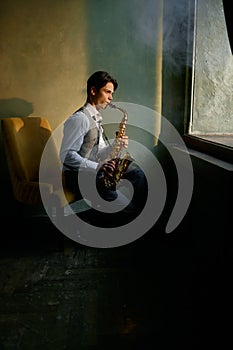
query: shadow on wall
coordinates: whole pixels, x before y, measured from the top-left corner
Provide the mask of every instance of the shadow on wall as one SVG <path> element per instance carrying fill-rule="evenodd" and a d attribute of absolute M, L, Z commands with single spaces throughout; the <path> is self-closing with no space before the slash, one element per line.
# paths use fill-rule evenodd
<path fill-rule="evenodd" d="M 0 117 L 25 117 L 29 115 L 33 112 L 33 105 L 32 103 L 19 98 L 12 98 L 8 99 L 4 99 L 0 100 Z"/>

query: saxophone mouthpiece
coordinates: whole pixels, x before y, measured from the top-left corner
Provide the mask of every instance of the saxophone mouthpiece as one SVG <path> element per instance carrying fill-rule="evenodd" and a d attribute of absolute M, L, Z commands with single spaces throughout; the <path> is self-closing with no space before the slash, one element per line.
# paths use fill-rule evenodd
<path fill-rule="evenodd" d="M 110 103 L 107 105 L 111 108 L 117 108 L 117 106 L 113 105 L 115 104 Z"/>

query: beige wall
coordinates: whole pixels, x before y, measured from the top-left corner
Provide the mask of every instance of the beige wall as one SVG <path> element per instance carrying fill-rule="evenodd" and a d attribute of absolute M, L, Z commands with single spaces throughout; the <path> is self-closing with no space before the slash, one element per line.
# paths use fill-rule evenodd
<path fill-rule="evenodd" d="M 1 0 L 0 7 L 0 39 L 1 51 L 0 72 L 1 76 L 0 85 L 0 117 L 16 116 L 41 115 L 47 117 L 54 129 L 58 125 L 84 102 L 85 96 L 86 79 L 93 71 L 101 69 L 109 71 L 118 78 L 120 86 L 115 100 L 137 103 L 153 108 L 159 107 L 161 102 L 156 100 L 156 85 L 159 81 L 156 69 L 156 50 L 158 31 L 158 18 L 161 14 L 158 10 L 162 0 L 154 1 L 149 1 L 144 4 L 138 0 L 122 1 L 66 0 L 43 0 L 39 1 L 27 0 Z"/>
<path fill-rule="evenodd" d="M 85 15 L 84 1 L 54 1 L 50 0 L 34 1 L 24 0 L 20 1 L 14 0 L 7 1 L 3 0 L 0 5 L 1 21 L 0 39 L 1 45 L 1 56 L 0 71 L 1 75 L 0 88 L 1 93 L 0 100 L 0 112 L 2 116 L 29 115 L 42 115 L 48 118 L 53 128 L 83 100 L 84 94 L 82 87 L 86 78 L 86 64 Z"/>

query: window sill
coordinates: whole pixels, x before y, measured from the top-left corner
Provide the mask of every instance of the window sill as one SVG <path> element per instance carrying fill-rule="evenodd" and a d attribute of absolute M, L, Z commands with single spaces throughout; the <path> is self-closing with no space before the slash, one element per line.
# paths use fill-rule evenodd
<path fill-rule="evenodd" d="M 207 154 L 215 157 L 226 162 L 233 163 L 233 135 L 198 135 L 184 134 L 183 138 L 186 145 L 188 147 L 195 150 L 200 151 Z"/>

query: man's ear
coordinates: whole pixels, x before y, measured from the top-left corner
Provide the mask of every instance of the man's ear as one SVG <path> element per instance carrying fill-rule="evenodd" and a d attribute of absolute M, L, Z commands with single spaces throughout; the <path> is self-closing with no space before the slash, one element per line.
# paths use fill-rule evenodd
<path fill-rule="evenodd" d="M 94 86 L 92 87 L 91 88 L 91 95 L 94 96 L 95 96 L 96 92 L 96 88 Z"/>

